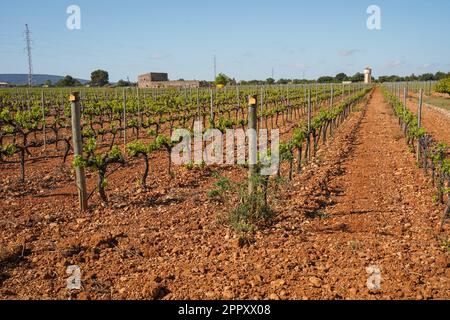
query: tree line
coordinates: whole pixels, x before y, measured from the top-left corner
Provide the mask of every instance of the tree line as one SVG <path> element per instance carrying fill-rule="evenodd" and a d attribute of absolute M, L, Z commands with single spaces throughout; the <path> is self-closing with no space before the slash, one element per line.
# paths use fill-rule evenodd
<path fill-rule="evenodd" d="M 102 70 L 96 70 L 91 73 L 91 79 L 86 85 L 93 87 L 102 87 L 106 86 L 110 84 L 109 79 L 109 72 Z M 44 85 L 50 87 L 54 86 L 57 87 L 79 87 L 84 85 L 78 80 L 67 74 L 66 76 L 54 84 L 49 80 L 45 81 Z"/>
<path fill-rule="evenodd" d="M 282 78 L 278 80 L 271 78 L 265 80 L 235 81 L 237 80 L 226 75 L 227 74 L 220 73 L 213 82 L 201 81 L 202 86 L 220 85 L 224 86 L 229 85 L 274 85 L 297 84 L 320 83 L 339 83 L 347 81 L 352 82 L 364 82 L 364 74 L 359 72 L 351 76 L 344 73 L 339 73 L 335 76 L 323 76 L 313 80 L 307 79 L 286 79 Z M 450 77 L 450 73 L 445 73 L 440 71 L 434 74 L 432 73 L 427 73 L 420 75 L 400 76 L 396 75 L 384 76 L 380 76 L 378 79 L 372 78 L 373 82 L 401 82 L 424 81 L 439 81 Z M 103 87 L 111 85 L 109 81 L 109 72 L 102 70 L 97 70 L 91 73 L 91 80 L 86 84 L 91 87 Z M 83 85 L 80 81 L 68 75 L 54 84 L 49 79 L 44 84 L 49 87 L 78 87 Z M 113 86 L 120 87 L 125 87 L 136 86 L 137 84 L 130 81 L 120 80 Z"/>
<path fill-rule="evenodd" d="M 217 85 L 234 85 L 238 84 L 243 85 L 254 85 L 297 84 L 320 83 L 339 83 L 348 81 L 351 82 L 364 82 L 364 74 L 359 72 L 351 76 L 344 73 L 339 73 L 335 76 L 323 76 L 313 80 L 307 79 L 283 79 L 283 78 L 276 80 L 272 78 L 269 78 L 265 80 L 254 80 L 237 82 L 233 77 L 233 79 L 222 73 L 217 76 L 215 83 Z M 439 72 L 435 73 L 436 74 L 428 73 L 417 75 L 413 74 L 409 76 L 404 76 L 404 77 L 396 75 L 386 76 L 381 76 L 377 79 L 372 76 L 372 82 L 384 82 L 429 81 L 438 81 L 450 77 L 450 73 Z"/>
<path fill-rule="evenodd" d="M 448 73 L 440 72 L 440 71 L 434 74 L 432 73 L 426 73 L 421 75 L 417 75 L 413 74 L 412 75 L 403 77 L 395 75 L 387 76 L 382 76 L 378 78 L 378 82 L 401 82 L 422 81 L 439 81 L 446 78 L 450 77 L 450 72 Z"/>

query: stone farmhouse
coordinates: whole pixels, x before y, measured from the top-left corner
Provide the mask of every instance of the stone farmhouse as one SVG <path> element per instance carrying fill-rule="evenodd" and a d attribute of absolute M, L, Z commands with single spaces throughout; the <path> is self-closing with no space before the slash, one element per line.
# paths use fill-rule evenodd
<path fill-rule="evenodd" d="M 167 73 L 155 73 L 151 73 L 143 74 L 138 77 L 138 84 L 139 88 L 195 88 L 199 88 L 201 85 L 200 81 L 191 80 L 189 81 L 170 81 Z"/>

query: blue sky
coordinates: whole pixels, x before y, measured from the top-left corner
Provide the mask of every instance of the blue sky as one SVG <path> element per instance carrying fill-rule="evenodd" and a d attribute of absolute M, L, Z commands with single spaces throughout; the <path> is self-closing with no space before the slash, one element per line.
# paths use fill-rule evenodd
<path fill-rule="evenodd" d="M 217 55 L 218 71 L 240 80 L 269 78 L 274 67 L 275 78 L 315 78 L 322 75 L 334 75 L 340 72 L 353 74 L 369 66 L 373 67 L 375 75 L 423 73 L 450 70 L 450 1 L 446 0 L 341 0 L 323 0 L 309 1 L 297 0 L 195 1 L 169 0 L 165 1 L 141 0 L 118 1 L 114 0 L 75 0 L 5 1 L 0 2 L 0 73 L 27 73 L 27 63 L 24 39 L 24 24 L 29 23 L 32 32 L 34 72 L 61 75 L 68 74 L 88 80 L 91 71 L 100 68 L 109 71 L 112 82 L 128 76 L 133 81 L 139 74 L 151 71 L 168 71 L 170 79 L 213 79 L 213 56 Z M 368 5 L 376 4 L 381 8 L 382 30 L 370 31 L 366 26 Z M 67 7 L 73 3 L 81 7 L 81 30 L 66 29 Z"/>

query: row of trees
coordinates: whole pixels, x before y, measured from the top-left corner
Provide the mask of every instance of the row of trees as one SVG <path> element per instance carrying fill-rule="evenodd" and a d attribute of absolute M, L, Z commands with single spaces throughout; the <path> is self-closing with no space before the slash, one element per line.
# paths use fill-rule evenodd
<path fill-rule="evenodd" d="M 320 83 L 338 83 L 346 81 L 357 82 L 364 82 L 364 74 L 359 72 L 350 77 L 344 73 L 340 73 L 335 76 L 324 76 L 320 77 L 316 80 L 298 79 L 281 79 L 277 80 L 270 78 L 263 80 L 240 81 L 239 84 L 244 85 L 261 85 L 268 84 L 266 85 L 281 84 L 295 84 Z M 403 77 L 395 75 L 389 76 L 380 76 L 377 81 L 380 82 L 393 82 L 416 81 L 438 81 L 450 77 L 450 73 L 438 72 L 434 74 L 428 73 L 416 76 L 414 73 L 410 76 Z M 233 79 L 222 73 L 217 76 L 215 83 L 217 85 L 232 85 L 237 83 L 235 79 Z M 372 77 L 373 82 L 377 80 Z"/>
<path fill-rule="evenodd" d="M 275 85 L 296 84 L 300 84 L 315 83 L 317 80 L 299 79 L 285 79 L 283 78 L 276 80 L 272 78 L 269 78 L 265 80 L 251 80 L 247 81 L 243 80 L 238 82 L 234 79 L 222 73 L 220 73 L 216 78 L 215 82 L 212 84 L 219 85 L 237 85 L 235 84 L 244 85 Z M 345 80 L 337 80 L 333 77 L 324 77 L 320 78 L 317 82 L 324 83 L 330 82 L 343 81 L 347 80 L 347 76 L 343 75 L 345 76 Z M 364 79 L 364 75 L 360 74 L 362 77 L 355 78 L 354 82 L 363 81 Z M 323 78 L 327 81 L 319 81 Z"/>
<path fill-rule="evenodd" d="M 348 81 L 355 82 L 364 82 L 364 74 L 358 72 L 354 76 L 349 76 L 344 73 L 340 73 L 335 76 L 322 76 L 316 80 L 298 79 L 281 79 L 277 80 L 270 78 L 263 80 L 240 81 L 239 85 L 259 85 L 290 84 L 323 83 L 332 83 Z M 410 76 L 403 77 L 395 75 L 387 76 L 381 76 L 378 78 L 378 82 L 393 82 L 416 81 L 439 81 L 448 77 L 450 77 L 450 73 L 438 72 L 436 74 L 428 73 L 417 76 L 413 74 Z M 109 75 L 107 71 L 101 70 L 97 70 L 91 73 L 91 81 L 87 84 L 93 87 L 103 87 L 109 84 Z M 55 84 L 56 87 L 71 87 L 82 86 L 81 82 L 69 75 L 68 75 Z M 226 85 L 235 85 L 239 83 L 236 80 L 222 73 L 220 73 L 216 78 L 213 84 L 225 86 Z M 128 81 L 120 80 L 115 86 L 122 87 L 135 86 L 136 84 Z M 52 82 L 48 80 L 45 84 L 48 86 L 52 86 Z M 206 82 L 203 84 L 211 84 Z"/>
<path fill-rule="evenodd" d="M 57 87 L 75 87 L 82 86 L 82 83 L 78 80 L 69 75 L 68 75 L 54 84 Z M 53 86 L 51 81 L 49 80 L 48 79 L 45 83 L 46 86 L 51 87 Z"/>
<path fill-rule="evenodd" d="M 353 76 L 349 76 L 344 73 L 340 73 L 335 76 L 336 77 L 329 76 L 325 76 L 318 78 L 317 82 L 322 83 L 345 82 L 343 81 L 362 82 L 364 81 L 364 74 L 358 72 L 354 75 Z"/>
<path fill-rule="evenodd" d="M 276 80 L 272 78 L 269 78 L 265 80 L 257 80 L 243 81 L 245 80 L 239 82 L 240 85 L 264 85 L 287 84 L 299 84 L 316 83 L 314 82 L 323 83 L 332 83 L 345 81 L 360 82 L 364 81 L 364 74 L 358 73 L 350 77 L 343 73 L 341 73 L 333 77 L 329 76 L 321 77 L 317 80 L 299 79 L 283 79 L 283 78 Z M 226 75 L 221 72 L 216 78 L 214 85 L 234 85 L 238 83 L 233 77 L 233 79 Z"/>
<path fill-rule="evenodd" d="M 403 77 L 395 75 L 387 76 L 380 76 L 378 80 L 380 82 L 390 82 L 421 81 L 439 81 L 448 77 L 450 77 L 450 72 L 448 73 L 440 72 L 440 71 L 434 74 L 430 73 L 426 73 L 421 75 L 416 76 L 415 74 L 408 76 Z"/>
<path fill-rule="evenodd" d="M 103 87 L 109 84 L 109 72 L 102 70 L 97 70 L 91 73 L 91 81 L 87 83 L 89 86 L 96 87 Z M 52 80 L 48 80 L 43 84 L 49 87 L 55 86 L 56 87 L 78 87 L 84 85 L 78 80 L 69 75 L 67 75 L 53 85 Z"/>
<path fill-rule="evenodd" d="M 258 80 L 242 81 L 238 82 L 242 85 L 261 85 L 265 84 L 270 85 L 274 85 L 279 84 L 277 85 L 292 84 L 304 84 L 317 82 L 315 80 L 299 79 L 283 79 L 283 78 L 276 80 L 272 78 L 269 78 L 265 80 Z"/>

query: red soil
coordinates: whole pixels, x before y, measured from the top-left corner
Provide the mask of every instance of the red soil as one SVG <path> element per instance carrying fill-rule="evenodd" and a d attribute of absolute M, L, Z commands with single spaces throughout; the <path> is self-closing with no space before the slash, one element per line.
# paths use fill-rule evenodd
<path fill-rule="evenodd" d="M 280 189 L 279 201 L 273 206 L 277 214 L 273 226 L 260 230 L 253 237 L 241 238 L 220 222 L 217 216 L 230 209 L 209 200 L 206 194 L 216 180 L 208 169 L 190 171 L 177 167 L 175 179 L 169 180 L 165 168 L 165 153 L 155 155 L 152 159 L 151 190 L 138 190 L 134 185 L 142 169 L 142 163 L 135 161 L 108 177 L 111 207 L 100 206 L 96 195 L 91 201 L 91 212 L 79 214 L 71 170 L 57 167 L 60 158 L 41 161 L 28 166 L 28 184 L 23 188 L 15 184 L 18 169 L 15 165 L 1 165 L 0 206 L 0 298 L 5 299 L 338 299 L 450 299 L 448 248 L 449 228 L 440 233 L 438 227 L 443 208 L 432 201 L 434 190 L 420 169 L 415 167 L 414 156 L 409 152 L 393 115 L 377 88 L 366 112 L 355 112 L 336 134 L 331 144 L 321 150 L 315 163 Z M 67 265 L 80 265 L 82 272 L 83 289 L 77 293 L 66 290 Z M 371 265 L 379 266 L 382 278 L 381 291 L 371 293 L 366 286 L 368 275 L 365 269 Z M 246 175 L 242 168 L 217 168 L 225 176 L 235 178 Z"/>

